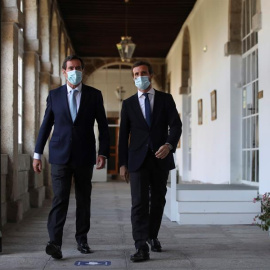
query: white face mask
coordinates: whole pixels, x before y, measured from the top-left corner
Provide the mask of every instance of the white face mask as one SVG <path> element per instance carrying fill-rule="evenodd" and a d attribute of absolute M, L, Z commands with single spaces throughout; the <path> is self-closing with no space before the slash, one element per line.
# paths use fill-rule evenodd
<path fill-rule="evenodd" d="M 150 82 L 148 76 L 139 76 L 141 77 L 136 77 L 138 78 L 134 79 L 135 85 L 138 89 L 144 90 L 148 88 L 150 84 Z"/>
<path fill-rule="evenodd" d="M 74 70 L 67 72 L 68 77 L 67 78 L 67 79 L 72 85 L 76 85 L 80 83 L 82 80 L 82 72 L 77 70 Z"/>

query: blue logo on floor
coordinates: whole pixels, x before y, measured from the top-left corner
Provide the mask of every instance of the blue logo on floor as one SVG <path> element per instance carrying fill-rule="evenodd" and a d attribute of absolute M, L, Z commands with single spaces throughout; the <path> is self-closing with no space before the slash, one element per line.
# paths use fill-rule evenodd
<path fill-rule="evenodd" d="M 111 265 L 111 262 L 109 261 L 76 261 L 74 265 L 79 266 L 99 266 L 97 265 L 107 266 Z"/>

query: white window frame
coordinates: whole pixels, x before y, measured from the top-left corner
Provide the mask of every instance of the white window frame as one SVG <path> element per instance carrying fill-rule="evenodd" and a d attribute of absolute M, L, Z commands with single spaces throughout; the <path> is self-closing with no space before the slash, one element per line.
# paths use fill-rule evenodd
<path fill-rule="evenodd" d="M 259 182 L 259 124 L 258 91 L 259 80 L 258 71 L 258 34 L 252 31 L 252 18 L 256 12 L 256 1 L 252 0 L 243 0 L 242 19 L 242 97 L 242 169 L 242 178 L 241 182 L 251 185 L 254 185 L 258 186 Z"/>

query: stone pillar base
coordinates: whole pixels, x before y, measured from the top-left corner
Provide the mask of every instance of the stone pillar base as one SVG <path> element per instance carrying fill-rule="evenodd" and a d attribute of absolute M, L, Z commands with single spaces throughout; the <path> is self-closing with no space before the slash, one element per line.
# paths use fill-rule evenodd
<path fill-rule="evenodd" d="M 23 193 L 21 196 L 21 198 L 23 205 L 23 213 L 24 213 L 30 210 L 29 194 L 29 192 L 25 192 L 27 193 Z"/>
<path fill-rule="evenodd" d="M 16 200 L 18 201 L 8 202 L 7 205 L 7 222 L 12 222 L 16 223 L 22 220 L 23 216 L 23 201 L 21 200 Z"/>
<path fill-rule="evenodd" d="M 29 193 L 30 193 L 30 203 L 31 207 L 36 208 L 37 208 L 41 207 L 45 198 L 45 187 L 43 186 L 38 188 L 32 189 L 31 189 Z"/>
<path fill-rule="evenodd" d="M 1 223 L 2 221 L 1 225 L 4 226 L 7 222 L 7 210 L 6 212 L 7 205 L 6 203 L 2 203 L 1 206 L 1 216 L 2 214 L 1 219 Z"/>
<path fill-rule="evenodd" d="M 46 186 L 45 189 L 46 199 L 52 199 L 53 197 L 53 193 L 52 186 Z"/>

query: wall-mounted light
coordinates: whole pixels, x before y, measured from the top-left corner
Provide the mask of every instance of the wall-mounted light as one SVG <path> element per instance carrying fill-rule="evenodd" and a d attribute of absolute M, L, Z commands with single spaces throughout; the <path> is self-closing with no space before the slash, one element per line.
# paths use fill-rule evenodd
<path fill-rule="evenodd" d="M 206 52 L 207 50 L 207 46 L 206 44 L 203 48 L 203 52 Z"/>

